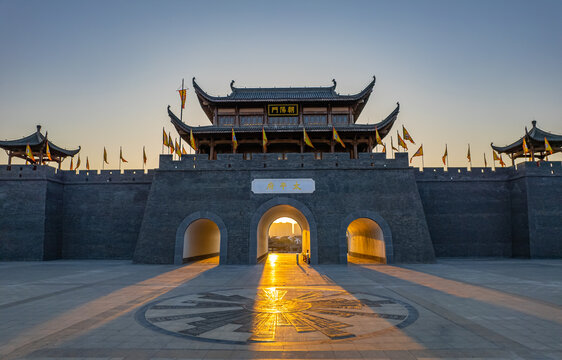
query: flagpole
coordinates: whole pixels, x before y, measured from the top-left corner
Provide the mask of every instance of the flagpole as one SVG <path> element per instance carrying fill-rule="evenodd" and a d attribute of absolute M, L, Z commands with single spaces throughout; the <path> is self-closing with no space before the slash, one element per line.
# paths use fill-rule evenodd
<path fill-rule="evenodd" d="M 181 104 L 180 115 L 180 121 L 182 121 L 183 123 L 182 117 L 183 119 L 183 108 L 184 103 L 183 98 L 184 82 L 184 78 L 182 78 L 182 96 L 180 100 Z M 179 142 L 180 154 L 181 152 L 181 134 L 179 137 Z M 187 95 L 186 93 L 185 98 Z M 178 134 L 179 136 L 179 131 Z"/>
<path fill-rule="evenodd" d="M 424 168 L 424 159 L 423 148 L 423 144 L 421 144 L 422 152 L 422 171 Z"/>

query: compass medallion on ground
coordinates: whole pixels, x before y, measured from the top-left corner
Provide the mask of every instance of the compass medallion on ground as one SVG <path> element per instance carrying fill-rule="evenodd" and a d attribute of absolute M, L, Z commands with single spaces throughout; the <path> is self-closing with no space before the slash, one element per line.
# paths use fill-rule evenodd
<path fill-rule="evenodd" d="M 179 296 L 154 302 L 139 311 L 137 319 L 146 326 L 154 330 L 177 336 L 183 336 L 200 340 L 245 344 L 255 342 L 322 342 L 357 338 L 372 335 L 391 328 L 403 328 L 416 320 L 418 315 L 414 307 L 397 299 L 360 292 L 351 293 L 341 289 L 292 287 L 265 287 L 267 288 L 220 290 Z"/>

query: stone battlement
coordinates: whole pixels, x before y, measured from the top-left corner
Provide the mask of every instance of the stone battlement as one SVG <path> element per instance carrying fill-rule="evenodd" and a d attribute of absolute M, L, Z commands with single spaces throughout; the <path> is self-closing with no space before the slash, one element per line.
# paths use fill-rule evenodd
<path fill-rule="evenodd" d="M 519 163 L 516 167 L 496 168 L 495 169 L 489 168 L 473 167 L 470 171 L 466 168 L 450 167 L 446 170 L 443 168 L 425 168 L 422 170 L 416 168 L 416 181 L 502 181 L 509 179 L 518 178 L 522 176 L 562 176 L 562 162 L 542 162 L 540 166 L 533 162 Z"/>
<path fill-rule="evenodd" d="M 141 169 L 135 169 L 119 171 L 120 170 L 81 170 L 77 171 L 65 170 L 61 170 L 48 166 L 22 165 L 13 165 L 9 166 L 5 165 L 0 167 L 0 180 L 48 180 L 62 182 L 66 184 L 79 183 L 122 183 L 137 182 L 142 183 L 151 182 L 154 175 L 154 170 L 145 171 Z"/>
<path fill-rule="evenodd" d="M 409 166 L 407 153 L 396 153 L 394 159 L 387 158 L 385 153 L 359 153 L 359 159 L 351 159 L 348 153 L 290 153 L 286 154 L 278 153 L 268 153 L 266 154 L 252 154 L 248 158 L 243 154 L 218 154 L 218 160 L 210 160 L 206 154 L 184 155 L 181 160 L 173 160 L 171 155 L 160 155 L 159 170 L 192 170 L 196 171 L 203 170 L 273 170 L 279 169 L 283 170 L 300 169 L 365 169 L 369 168 L 388 169 L 405 169 Z"/>

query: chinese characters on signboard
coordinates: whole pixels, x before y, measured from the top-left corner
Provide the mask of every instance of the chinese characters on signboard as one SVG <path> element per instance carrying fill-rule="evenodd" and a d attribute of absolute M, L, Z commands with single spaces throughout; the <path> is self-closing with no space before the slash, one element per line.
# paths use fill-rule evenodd
<path fill-rule="evenodd" d="M 268 105 L 268 116 L 272 117 L 279 116 L 298 116 L 298 104 L 270 104 L 272 105 Z"/>
<path fill-rule="evenodd" d="M 315 183 L 313 179 L 255 179 L 252 181 L 251 188 L 252 192 L 256 194 L 279 193 L 313 193 L 315 190 Z"/>

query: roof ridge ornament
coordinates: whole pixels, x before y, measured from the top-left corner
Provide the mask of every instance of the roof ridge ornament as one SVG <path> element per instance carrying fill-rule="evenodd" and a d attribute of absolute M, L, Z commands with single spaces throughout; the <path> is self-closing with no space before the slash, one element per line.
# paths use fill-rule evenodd
<path fill-rule="evenodd" d="M 535 128 L 537 123 L 537 121 L 536 120 L 532 120 L 532 124 L 533 128 Z"/>
<path fill-rule="evenodd" d="M 234 86 L 235 80 L 231 80 L 230 87 L 232 91 L 235 91 L 235 87 Z"/>
<path fill-rule="evenodd" d="M 335 89 L 337 85 L 337 83 L 335 79 L 332 79 L 333 87 L 332 85 L 332 90 L 336 90 Z"/>

